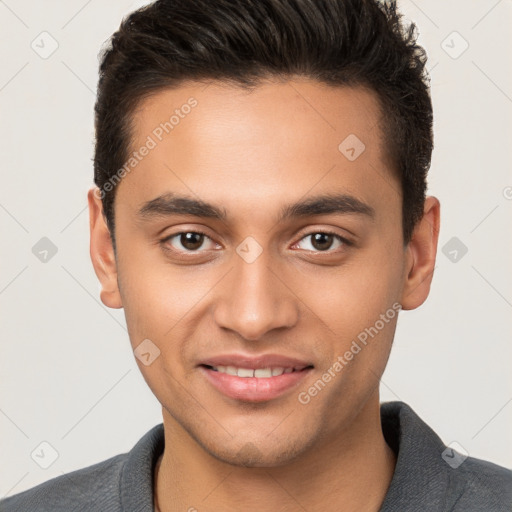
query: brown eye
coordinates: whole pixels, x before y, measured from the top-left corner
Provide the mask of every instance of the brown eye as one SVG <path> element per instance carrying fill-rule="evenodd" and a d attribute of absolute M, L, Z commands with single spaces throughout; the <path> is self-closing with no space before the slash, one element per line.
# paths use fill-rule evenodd
<path fill-rule="evenodd" d="M 309 234 L 302 238 L 298 245 L 304 244 L 305 246 L 299 248 L 314 252 L 326 252 L 333 248 L 335 249 L 343 246 L 344 245 L 350 245 L 345 239 L 333 233 L 325 232 L 315 232 Z"/>
<path fill-rule="evenodd" d="M 180 242 L 184 248 L 191 251 L 199 249 L 202 245 L 204 241 L 204 235 L 200 233 L 190 232 L 180 234 Z"/>
<path fill-rule="evenodd" d="M 311 235 L 312 239 L 311 245 L 316 249 L 314 250 L 322 251 L 330 249 L 333 243 L 334 236 L 330 234 L 326 233 L 316 233 Z"/>
<path fill-rule="evenodd" d="M 180 253 L 193 252 L 204 252 L 204 250 L 215 249 L 216 245 L 207 235 L 201 232 L 179 232 L 167 237 L 161 241 L 165 247 Z M 208 247 L 208 242 L 210 243 L 210 247 Z"/>

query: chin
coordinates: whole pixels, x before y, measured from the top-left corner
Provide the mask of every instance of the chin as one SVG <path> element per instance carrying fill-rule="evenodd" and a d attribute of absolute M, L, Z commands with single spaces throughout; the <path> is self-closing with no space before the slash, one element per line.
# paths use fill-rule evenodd
<path fill-rule="evenodd" d="M 278 445 L 266 442 L 260 443 L 248 441 L 239 448 L 234 446 L 231 450 L 227 446 L 219 447 L 210 447 L 206 448 L 211 455 L 222 462 L 235 466 L 253 468 L 266 468 L 284 466 L 295 460 L 298 457 L 306 450 L 307 446 L 303 445 L 299 446 L 298 441 L 293 445 L 283 446 L 283 444 Z"/>

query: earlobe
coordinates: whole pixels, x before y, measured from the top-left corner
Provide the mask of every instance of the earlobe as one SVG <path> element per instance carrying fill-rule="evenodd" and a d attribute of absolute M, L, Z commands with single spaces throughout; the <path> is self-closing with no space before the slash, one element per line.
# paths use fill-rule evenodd
<path fill-rule="evenodd" d="M 416 225 L 409 243 L 406 249 L 407 254 L 402 299 L 401 303 L 404 310 L 410 310 L 419 307 L 426 299 L 429 293 L 435 265 L 440 223 L 440 203 L 436 197 L 427 197 L 425 201 L 423 217 Z"/>
<path fill-rule="evenodd" d="M 117 309 L 122 307 L 121 297 L 119 291 L 117 277 L 117 265 L 112 242 L 109 230 L 103 215 L 103 208 L 99 193 L 98 187 L 93 187 L 88 192 L 89 215 L 90 225 L 90 254 L 93 267 L 101 285 L 100 299 L 108 307 Z"/>

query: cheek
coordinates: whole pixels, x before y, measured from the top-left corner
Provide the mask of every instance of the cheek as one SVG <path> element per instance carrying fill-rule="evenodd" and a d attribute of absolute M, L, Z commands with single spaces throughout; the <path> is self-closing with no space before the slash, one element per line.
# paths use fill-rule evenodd
<path fill-rule="evenodd" d="M 386 360 L 393 337 L 400 304 L 402 275 L 402 262 L 403 254 L 395 243 L 392 255 L 384 245 L 362 253 L 345 266 L 341 267 L 327 279 L 318 280 L 318 286 L 309 288 L 308 296 L 311 300 L 311 307 L 328 329 L 327 333 L 333 340 L 331 359 L 335 359 L 350 350 L 358 355 L 352 359 L 372 365 L 371 358 L 378 367 Z M 312 294 L 312 289 L 321 290 Z M 347 359 L 353 358 L 349 353 Z"/>
<path fill-rule="evenodd" d="M 363 258 L 340 269 L 336 276 L 322 283 L 323 292 L 321 296 L 324 303 L 324 311 L 332 324 L 333 329 L 343 327 L 344 332 L 348 326 L 364 326 L 369 323 L 373 324 L 380 314 L 385 312 L 400 297 L 401 283 L 401 267 L 397 262 L 397 258 L 377 257 L 373 254 L 371 258 Z M 320 300 L 320 295 L 316 300 Z"/>
<path fill-rule="evenodd" d="M 167 263 L 161 254 L 156 250 L 124 251 L 120 246 L 118 262 L 118 282 L 130 338 L 133 346 L 146 338 L 153 340 L 162 351 L 176 349 L 176 340 L 180 340 L 180 333 L 185 327 L 189 318 L 202 312 L 205 296 L 214 285 L 216 280 L 210 269 L 198 270 L 198 267 L 174 266 Z"/>

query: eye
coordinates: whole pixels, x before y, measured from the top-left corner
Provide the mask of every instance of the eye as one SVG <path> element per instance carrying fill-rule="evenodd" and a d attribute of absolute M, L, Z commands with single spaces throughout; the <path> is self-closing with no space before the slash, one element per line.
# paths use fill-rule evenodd
<path fill-rule="evenodd" d="M 216 245 L 205 233 L 194 231 L 189 232 L 182 232 L 171 235 L 162 240 L 163 244 L 171 247 L 179 252 L 203 252 L 197 250 L 205 245 L 205 242 L 210 241 L 213 247 L 209 249 L 215 249 Z"/>
<path fill-rule="evenodd" d="M 309 251 L 320 252 L 326 252 L 334 246 L 335 249 L 346 245 L 348 246 L 352 244 L 342 237 L 334 233 L 328 232 L 315 232 L 307 235 L 301 239 L 301 241 L 294 245 L 297 246 L 303 241 L 310 239 L 310 241 L 302 248 Z"/>

